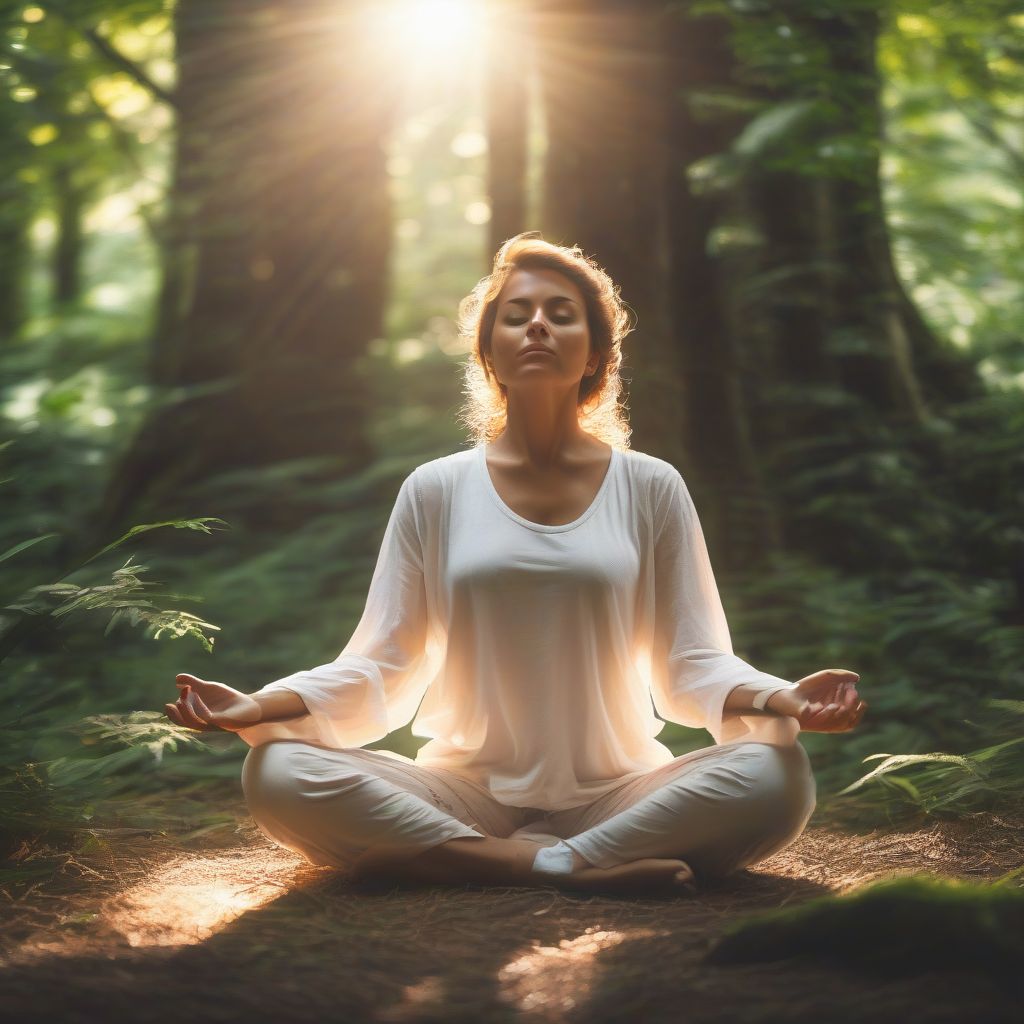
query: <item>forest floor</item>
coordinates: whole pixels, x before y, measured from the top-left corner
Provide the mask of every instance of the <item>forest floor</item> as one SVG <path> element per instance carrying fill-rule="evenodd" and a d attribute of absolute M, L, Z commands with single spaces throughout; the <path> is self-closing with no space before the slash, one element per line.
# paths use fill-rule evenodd
<path fill-rule="evenodd" d="M 902 977 L 872 975 L 846 962 L 805 957 L 734 967 L 701 962 L 723 927 L 741 915 L 860 887 L 873 880 L 923 872 L 951 878 L 989 881 L 1019 866 L 1024 845 L 1024 817 L 981 812 L 956 820 L 923 819 L 913 827 L 851 828 L 818 809 L 803 835 L 787 849 L 690 897 L 593 896 L 539 889 L 351 884 L 341 872 L 315 867 L 268 842 L 255 827 L 235 787 L 225 792 L 211 825 L 209 786 L 200 795 L 173 794 L 176 829 L 95 828 L 80 850 L 17 894 L 1 887 L 0 1017 L 19 1022 L 219 1021 L 542 1022 L 681 1021 L 1018 1021 L 1020 996 L 994 985 L 985 975 L 946 967 Z M 23 862 L 48 852 L 25 846 Z"/>

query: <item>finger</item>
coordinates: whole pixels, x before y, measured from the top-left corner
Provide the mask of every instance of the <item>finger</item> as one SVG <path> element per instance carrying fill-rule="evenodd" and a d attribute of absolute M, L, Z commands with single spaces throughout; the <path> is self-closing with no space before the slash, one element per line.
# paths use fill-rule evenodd
<path fill-rule="evenodd" d="M 846 686 L 852 681 L 851 674 L 844 670 L 834 669 L 828 671 L 826 677 L 828 684 L 828 699 L 831 701 L 840 702 L 844 694 Z"/>
<path fill-rule="evenodd" d="M 209 681 L 193 675 L 183 673 L 176 676 L 176 685 L 181 695 L 187 692 L 194 692 L 198 693 L 208 686 Z"/>
<path fill-rule="evenodd" d="M 176 705 L 168 703 L 164 705 L 168 717 L 176 724 L 184 726 L 185 724 L 180 715 L 176 706 Z"/>
<path fill-rule="evenodd" d="M 815 702 L 811 701 L 807 701 L 799 716 L 799 720 L 802 726 L 808 724 L 821 707 Z"/>
<path fill-rule="evenodd" d="M 198 725 L 194 723 L 185 716 L 181 707 L 175 704 L 167 704 L 165 707 L 170 718 L 177 724 L 185 728 L 193 729 L 200 728 L 207 728 L 200 723 Z"/>
<path fill-rule="evenodd" d="M 840 706 L 837 702 L 833 701 L 827 704 L 822 710 L 816 725 L 823 731 L 837 731 L 842 727 L 840 715 Z"/>
<path fill-rule="evenodd" d="M 844 704 L 838 711 L 836 715 L 836 722 L 839 729 L 844 731 L 850 729 L 855 723 L 855 715 L 852 708 Z"/>
<path fill-rule="evenodd" d="M 199 717 L 207 722 L 211 722 L 213 718 L 213 714 L 197 692 L 190 690 L 190 698 L 194 709 Z"/>
<path fill-rule="evenodd" d="M 842 721 L 844 724 L 844 729 L 853 729 L 858 725 L 863 716 L 865 705 L 863 701 L 858 700 L 852 707 L 846 708 L 844 710 Z"/>
<path fill-rule="evenodd" d="M 181 703 L 175 705 L 176 712 L 182 725 L 188 728 L 194 729 L 202 726 L 194 718 L 189 710 Z"/>
<path fill-rule="evenodd" d="M 205 730 L 220 729 L 213 721 L 213 716 L 209 709 L 196 692 L 190 690 L 188 699 L 190 707 L 198 720 L 202 722 Z"/>
<path fill-rule="evenodd" d="M 806 716 L 801 723 L 802 727 L 809 728 L 816 728 L 823 722 L 824 706 L 819 703 L 816 703 L 811 705 Z"/>
<path fill-rule="evenodd" d="M 186 725 L 193 728 L 201 730 L 206 729 L 206 723 L 197 717 L 188 700 L 185 693 L 179 700 L 177 705 L 180 713 Z"/>
<path fill-rule="evenodd" d="M 190 688 L 183 692 L 184 701 L 186 705 L 196 718 L 205 723 L 206 719 L 201 713 L 199 707 L 199 701 L 198 694 Z"/>
<path fill-rule="evenodd" d="M 859 674 L 850 670 L 836 669 L 831 669 L 827 672 L 837 681 L 850 681 L 854 682 L 859 680 Z"/>

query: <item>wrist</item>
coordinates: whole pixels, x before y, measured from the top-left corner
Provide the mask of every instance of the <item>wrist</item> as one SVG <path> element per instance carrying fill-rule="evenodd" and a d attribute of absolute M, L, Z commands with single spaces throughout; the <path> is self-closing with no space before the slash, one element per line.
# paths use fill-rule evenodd
<path fill-rule="evenodd" d="M 792 717 L 799 717 L 805 702 L 795 691 L 795 683 L 791 686 L 781 689 L 771 694 L 765 704 L 765 708 L 775 714 Z"/>
<path fill-rule="evenodd" d="M 309 713 L 308 709 L 300 695 L 290 690 L 280 689 L 267 692 L 260 691 L 250 695 L 257 705 L 260 712 L 259 722 L 289 720 L 303 717 Z"/>

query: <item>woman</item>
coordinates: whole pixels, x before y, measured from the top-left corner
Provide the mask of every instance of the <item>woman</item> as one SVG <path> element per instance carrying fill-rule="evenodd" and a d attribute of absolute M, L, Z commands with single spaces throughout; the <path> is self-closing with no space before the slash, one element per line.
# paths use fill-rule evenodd
<path fill-rule="evenodd" d="M 667 462 L 627 448 L 628 428 L 619 405 L 621 348 L 629 320 L 612 280 L 578 249 L 552 245 L 530 231 L 503 244 L 492 269 L 460 306 L 460 329 L 472 346 L 464 420 L 477 440 L 475 447 L 419 465 L 403 481 L 383 539 L 362 618 L 336 661 L 274 681 L 251 695 L 186 674 L 178 675 L 179 699 L 165 706 L 170 719 L 189 728 L 234 730 L 250 745 L 241 777 L 248 806 L 264 835 L 316 863 L 349 868 L 353 876 L 513 885 L 551 884 L 575 890 L 692 890 L 700 880 L 731 873 L 785 847 L 801 833 L 815 806 L 815 782 L 797 733 L 853 729 L 867 708 L 856 692 L 857 673 L 830 668 L 793 683 L 757 670 L 735 655 L 696 511 L 680 473 Z M 708 729 L 716 744 L 675 758 L 655 737 L 664 725 L 665 720 Z M 361 749 L 415 718 L 413 733 L 430 738 L 413 760 L 390 751 Z"/>

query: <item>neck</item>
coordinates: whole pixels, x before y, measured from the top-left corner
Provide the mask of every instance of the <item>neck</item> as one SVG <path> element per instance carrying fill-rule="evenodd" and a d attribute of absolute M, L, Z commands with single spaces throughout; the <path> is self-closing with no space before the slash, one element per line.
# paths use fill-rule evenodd
<path fill-rule="evenodd" d="M 539 469 L 563 462 L 569 456 L 591 451 L 598 442 L 579 425 L 575 394 L 570 394 L 557 398 L 540 400 L 535 395 L 523 400 L 509 394 L 506 427 L 490 446 L 492 451 L 497 451 Z"/>

